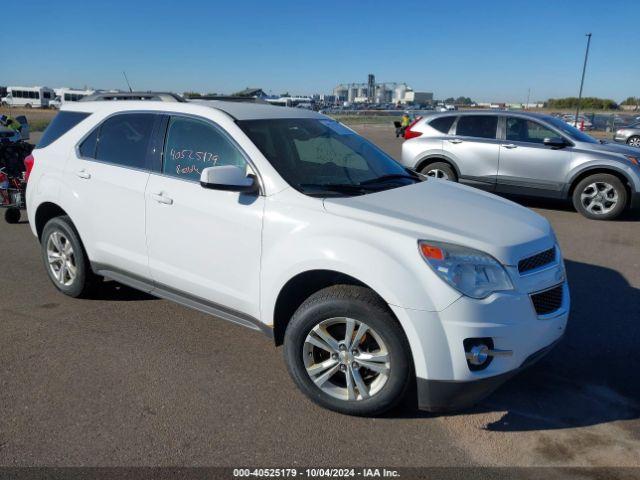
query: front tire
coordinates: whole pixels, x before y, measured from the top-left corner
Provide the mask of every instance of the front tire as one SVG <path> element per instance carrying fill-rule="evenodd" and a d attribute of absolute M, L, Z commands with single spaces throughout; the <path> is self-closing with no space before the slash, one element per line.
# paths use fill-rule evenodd
<path fill-rule="evenodd" d="M 452 181 L 456 183 L 458 179 L 456 173 L 452 166 L 445 162 L 434 162 L 423 167 L 420 172 L 424 175 L 429 177 Z"/>
<path fill-rule="evenodd" d="M 392 408 L 403 398 L 409 385 L 412 370 L 408 343 L 401 327 L 384 302 L 370 290 L 364 287 L 347 285 L 339 285 L 323 289 L 309 297 L 295 312 L 285 332 L 284 347 L 285 360 L 290 374 L 298 387 L 314 402 L 326 408 L 348 415 L 369 416 L 379 415 Z"/>
<path fill-rule="evenodd" d="M 574 190 L 572 199 L 575 209 L 584 216 L 591 219 L 600 220 L 611 220 L 616 218 L 624 211 L 627 201 L 627 192 L 623 184 L 619 178 L 610 174 L 594 174 L 580 181 Z"/>
<path fill-rule="evenodd" d="M 632 136 L 626 141 L 627 145 L 634 147 L 640 147 L 640 136 Z"/>
<path fill-rule="evenodd" d="M 76 230 L 68 216 L 60 216 L 52 219 L 47 222 L 42 232 L 41 243 L 42 256 L 48 276 L 56 288 L 66 295 L 73 297 L 79 297 L 86 296 L 93 288 L 97 281 L 97 277 L 91 270 L 88 258 Z"/>

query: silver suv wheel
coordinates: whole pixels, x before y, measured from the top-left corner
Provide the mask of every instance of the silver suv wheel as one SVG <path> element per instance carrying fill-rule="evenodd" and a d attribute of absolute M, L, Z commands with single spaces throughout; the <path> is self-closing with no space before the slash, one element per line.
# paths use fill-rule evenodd
<path fill-rule="evenodd" d="M 303 348 L 303 360 L 307 373 L 311 379 L 324 393 L 341 400 L 364 400 L 377 394 L 384 386 L 389 378 L 390 366 L 390 353 L 386 344 L 375 330 L 363 322 L 351 318 L 337 317 L 325 320 L 317 324 L 306 337 Z"/>
<path fill-rule="evenodd" d="M 616 206 L 619 200 L 617 191 L 613 186 L 605 182 L 595 182 L 587 185 L 583 190 L 580 197 L 583 207 L 589 212 L 595 215 L 604 215 L 612 211 Z"/>
<path fill-rule="evenodd" d="M 433 169 L 427 170 L 426 174 L 427 176 L 446 180 L 450 180 L 449 176 L 448 175 L 445 171 L 435 168 Z"/>
<path fill-rule="evenodd" d="M 635 137 L 631 137 L 627 142 L 628 145 L 631 146 L 636 147 L 640 147 L 640 136 L 633 136 Z"/>
<path fill-rule="evenodd" d="M 75 280 L 77 273 L 77 269 L 74 250 L 70 242 L 64 234 L 58 230 L 52 231 L 47 240 L 46 251 L 48 261 L 48 265 L 54 278 L 62 285 L 67 286 L 71 285 Z"/>

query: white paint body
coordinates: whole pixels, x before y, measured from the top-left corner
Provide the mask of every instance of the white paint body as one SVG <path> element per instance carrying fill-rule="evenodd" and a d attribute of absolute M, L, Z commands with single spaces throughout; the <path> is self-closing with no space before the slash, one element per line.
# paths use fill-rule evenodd
<path fill-rule="evenodd" d="M 353 277 L 376 291 L 394 312 L 408 337 L 417 377 L 426 379 L 466 381 L 502 374 L 519 367 L 527 357 L 562 336 L 570 309 L 566 281 L 563 306 L 551 318 L 539 319 L 528 295 L 564 281 L 564 265 L 559 252 L 553 267 L 522 277 L 515 268 L 519 260 L 555 246 L 556 238 L 548 222 L 536 213 L 496 196 L 453 183 L 436 180 L 356 197 L 323 199 L 307 196 L 290 187 L 228 114 L 211 107 L 196 104 L 145 102 L 88 102 L 62 107 L 66 110 L 93 112 L 91 116 L 47 147 L 34 151 L 35 163 L 26 195 L 31 228 L 36 235 L 35 212 L 44 201 L 54 203 L 66 211 L 76 226 L 91 261 L 104 264 L 254 317 L 268 326 L 273 324 L 275 303 L 285 283 L 300 273 L 315 270 L 333 270 Z M 78 158 L 75 145 L 106 116 L 126 110 L 172 112 L 197 116 L 213 122 L 230 135 L 251 161 L 260 180 L 261 192 L 250 201 L 239 201 L 241 194 L 202 188 L 198 183 Z M 516 288 L 478 300 L 466 297 L 440 279 L 422 259 L 416 242 L 420 239 L 449 242 L 487 252 L 504 265 Z M 468 337 L 494 337 L 496 349 L 514 350 L 512 356 L 496 358 L 486 370 L 472 371 L 468 368 L 462 342 Z"/>

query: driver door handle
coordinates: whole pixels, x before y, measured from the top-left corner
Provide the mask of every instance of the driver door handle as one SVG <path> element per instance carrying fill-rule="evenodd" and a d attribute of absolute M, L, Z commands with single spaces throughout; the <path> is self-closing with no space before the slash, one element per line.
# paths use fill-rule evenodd
<path fill-rule="evenodd" d="M 454 138 L 454 139 L 447 140 L 451 143 L 455 144 L 459 144 L 463 142 L 461 139 Z"/>
<path fill-rule="evenodd" d="M 508 149 L 512 149 L 517 148 L 517 145 L 513 144 L 505 144 L 501 145 L 501 146 Z"/>
<path fill-rule="evenodd" d="M 167 196 L 162 193 L 151 193 L 151 195 L 150 195 L 153 199 L 159 203 L 165 204 L 168 205 L 172 205 L 173 203 L 173 199 Z"/>
<path fill-rule="evenodd" d="M 89 179 L 91 178 L 91 174 L 87 172 L 83 169 L 84 170 L 76 171 L 76 174 L 79 178 L 84 179 Z"/>

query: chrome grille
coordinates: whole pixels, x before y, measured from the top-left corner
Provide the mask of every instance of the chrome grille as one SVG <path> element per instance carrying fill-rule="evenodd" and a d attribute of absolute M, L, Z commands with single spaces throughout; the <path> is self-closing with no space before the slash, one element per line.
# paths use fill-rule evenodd
<path fill-rule="evenodd" d="M 552 248 L 529 257 L 523 259 L 518 262 L 518 270 L 520 274 L 536 269 L 554 262 L 556 256 L 555 251 L 555 247 Z"/>
<path fill-rule="evenodd" d="M 539 315 L 546 315 L 554 312 L 562 306 L 563 298 L 563 286 L 562 284 L 544 291 L 537 293 L 531 295 L 531 299 L 536 312 Z"/>

